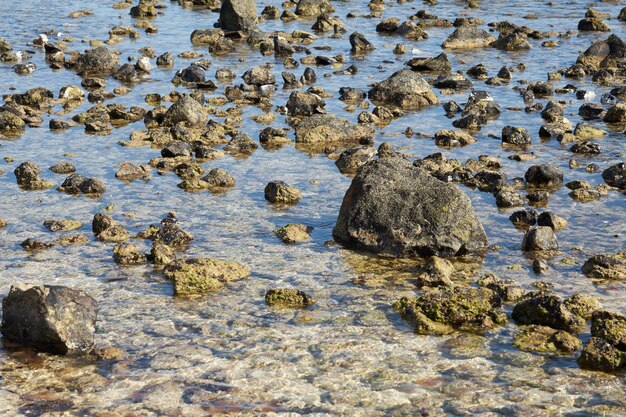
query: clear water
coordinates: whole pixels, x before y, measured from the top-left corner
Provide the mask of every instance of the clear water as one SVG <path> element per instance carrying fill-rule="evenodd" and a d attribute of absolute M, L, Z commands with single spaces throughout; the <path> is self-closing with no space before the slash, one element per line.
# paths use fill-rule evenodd
<path fill-rule="evenodd" d="M 97 363 L 0 347 L 0 415 L 190 416 L 220 414 L 245 415 L 434 415 L 586 415 L 626 416 L 625 377 L 579 371 L 574 357 L 560 358 L 521 352 L 511 346 L 514 323 L 479 336 L 418 336 L 389 308 L 392 301 L 415 292 L 404 271 L 416 261 L 389 263 L 355 254 L 338 246 L 326 246 L 350 178 L 340 174 L 331 159 L 298 151 L 292 145 L 272 152 L 260 149 L 247 159 L 225 158 L 203 164 L 205 168 L 220 167 L 235 175 L 237 186 L 227 194 L 186 193 L 175 186 L 180 180 L 172 174 L 126 184 L 115 179 L 116 165 L 123 160 L 141 164 L 159 155 L 159 149 L 120 147 L 132 130 L 144 128 L 142 122 L 114 130 L 109 136 L 87 136 L 81 126 L 62 133 L 49 132 L 45 115 L 43 128 L 29 129 L 16 141 L 0 141 L 0 157 L 12 157 L 15 162 L 0 162 L 0 214 L 10 225 L 0 231 L 0 294 L 6 294 L 14 281 L 66 285 L 86 290 L 101 303 L 96 338 L 98 346 L 117 346 L 127 357 L 115 363 Z M 185 255 L 215 257 L 243 262 L 252 269 L 252 276 L 219 293 L 194 301 L 174 299 L 172 285 L 150 267 L 120 267 L 112 261 L 112 245 L 93 240 L 82 246 L 58 247 L 30 255 L 18 245 L 29 236 L 47 241 L 56 238 L 43 227 L 44 219 L 68 217 L 85 223 L 81 231 L 89 234 L 92 216 L 113 203 L 112 215 L 133 234 L 158 221 L 173 209 L 185 228 L 197 237 Z M 625 248 L 626 205 L 624 195 L 614 192 L 597 202 L 573 202 L 564 186 L 550 200 L 549 208 L 567 219 L 570 225 L 558 234 L 561 250 L 545 277 L 561 295 L 583 292 L 597 297 L 607 309 L 625 312 L 626 281 L 595 285 L 579 272 L 583 262 L 591 255 Z M 344 18 L 349 11 L 367 14 L 366 1 L 332 2 L 349 32 L 338 40 L 322 34 L 313 46 L 330 45 L 332 50 L 313 53 L 346 56 L 345 68 L 354 63 L 360 69 L 356 76 L 332 75 L 335 68 L 315 67 L 320 85 L 336 96 L 326 100 L 328 111 L 355 121 L 359 111 L 348 113 L 337 98 L 340 86 L 364 88 L 401 68 L 411 55 L 397 57 L 390 51 L 397 42 L 420 50 L 419 56 L 439 54 L 441 43 L 454 28 L 428 30 L 430 38 L 422 43 L 375 34 L 376 19 Z M 133 24 L 127 10 L 113 10 L 111 2 L 45 1 L 0 2 L 0 33 L 17 49 L 34 49 L 26 45 L 40 33 L 52 29 L 74 39 L 69 49 L 84 50 L 89 46 L 81 40 L 106 39 L 110 26 Z M 537 133 L 542 121 L 538 113 L 504 111 L 500 118 L 481 129 L 476 144 L 443 153 L 462 161 L 483 154 L 499 156 L 509 178 L 521 176 L 531 164 L 549 162 L 563 167 L 566 181 L 582 178 L 594 185 L 603 183 L 600 175 L 567 168 L 571 153 L 554 141 L 539 141 Z M 520 53 L 486 50 L 447 53 L 455 69 L 464 71 L 482 62 L 493 76 L 504 65 L 527 64 L 508 86 L 490 87 L 476 80 L 475 88 L 488 90 L 504 108 L 524 105 L 515 87 L 519 80 L 543 81 L 547 73 L 570 66 L 590 43 L 608 34 L 574 34 L 556 49 L 541 48 L 541 41 L 531 40 L 534 49 Z M 240 77 L 251 66 L 272 62 L 279 81 L 283 62 L 243 47 L 238 53 L 219 58 L 191 45 L 188 37 L 194 28 L 211 28 L 218 15 L 205 10 L 182 9 L 177 3 L 164 1 L 163 13 L 153 21 L 160 33 L 118 43 L 122 63 L 144 46 L 152 46 L 158 54 L 198 49 L 214 62 L 207 75 L 222 67 L 232 67 Z M 482 2 L 480 9 L 466 9 L 463 1 L 442 0 L 428 10 L 443 18 L 474 16 L 489 22 L 506 20 L 541 30 L 574 31 L 588 4 L 615 17 L 625 2 L 584 2 L 500 1 Z M 471 198 L 492 244 L 502 248 L 488 254 L 478 273 L 490 271 L 530 289 L 537 278 L 519 248 L 522 235 L 508 220 L 511 211 L 498 211 L 490 194 L 464 188 Z M 71 160 L 82 174 L 103 179 L 108 189 L 100 200 L 65 195 L 56 191 L 30 192 L 18 190 L 12 170 L 27 159 L 42 167 L 42 177 L 60 185 L 64 178 L 46 169 L 60 160 Z M 430 139 L 406 138 L 402 132 L 408 127 L 431 134 L 451 125 L 439 105 L 411 113 L 376 131 L 376 144 L 386 141 L 419 158 L 439 150 Z M 5 94 L 43 85 L 57 94 L 62 85 L 81 83 L 73 71 L 49 69 L 38 51 L 31 60 L 39 67 L 31 76 L 16 76 L 9 64 L 0 64 L 0 93 Z M 506 158 L 511 153 L 490 137 L 508 123 L 531 130 L 536 161 L 518 163 Z M 166 94 L 176 88 L 170 83 L 175 71 L 193 62 L 177 58 L 174 70 L 155 69 L 147 80 L 113 102 L 150 107 L 142 100 L 147 93 Z M 262 299 L 267 288 L 293 286 L 313 294 L 319 302 L 308 311 L 270 310 Z M 279 178 L 301 189 L 304 197 L 298 206 L 283 210 L 272 209 L 262 197 L 266 182 Z M 613 131 L 598 141 L 604 153 L 594 158 L 577 157 L 583 167 L 592 161 L 603 169 L 624 159 L 624 134 Z M 303 223 L 314 227 L 310 242 L 287 246 L 274 237 L 271 230 L 287 223 Z M 351 55 L 348 35 L 355 29 L 363 33 L 378 48 L 362 60 Z M 425 7 L 420 1 L 388 5 L 383 17 L 406 18 Z M 309 30 L 315 20 L 291 22 L 269 21 L 261 24 L 261 30 Z M 242 130 L 257 140 L 262 126 L 249 119 L 262 111 L 247 106 Z M 575 124 L 580 101 L 570 94 L 556 97 L 569 103 L 565 115 Z M 563 79 L 556 86 L 572 83 L 597 92 L 596 102 L 605 89 L 590 83 Z M 613 18 L 607 21 L 616 35 L 626 36 L 625 24 Z M 95 15 L 70 20 L 68 13 L 78 9 L 90 9 Z M 272 102 L 283 106 L 290 92 L 279 89 Z M 468 91 L 439 98 L 465 102 Z M 540 16 L 536 21 L 522 18 L 531 13 Z M 283 115 L 272 126 L 285 127 Z M 258 2 L 259 13 L 271 1 Z M 119 85 L 109 78 L 107 91 Z M 86 101 L 75 113 L 90 108 Z"/>

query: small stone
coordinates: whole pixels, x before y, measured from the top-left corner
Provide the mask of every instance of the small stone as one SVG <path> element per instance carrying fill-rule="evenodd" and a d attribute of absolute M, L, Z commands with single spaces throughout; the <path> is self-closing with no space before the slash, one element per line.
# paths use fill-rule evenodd
<path fill-rule="evenodd" d="M 281 307 L 296 308 L 307 307 L 315 304 L 315 300 L 310 296 L 302 291 L 290 288 L 278 288 L 268 290 L 265 296 L 265 300 L 268 306 L 275 307 Z"/>
<path fill-rule="evenodd" d="M 302 242 L 308 240 L 310 236 L 309 235 L 310 228 L 305 225 L 301 224 L 289 224 L 273 231 L 273 233 L 285 243 L 293 243 Z"/>

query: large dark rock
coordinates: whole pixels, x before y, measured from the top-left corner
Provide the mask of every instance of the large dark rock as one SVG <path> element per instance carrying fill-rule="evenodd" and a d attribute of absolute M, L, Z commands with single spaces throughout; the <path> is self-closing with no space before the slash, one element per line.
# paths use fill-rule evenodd
<path fill-rule="evenodd" d="M 621 162 L 611 166 L 602 172 L 602 177 L 607 184 L 613 187 L 618 188 L 622 190 L 626 190 L 626 163 Z"/>
<path fill-rule="evenodd" d="M 626 251 L 623 251 L 616 254 L 604 254 L 593 256 L 586 261 L 582 267 L 582 273 L 591 278 L 605 280 L 626 280 Z"/>
<path fill-rule="evenodd" d="M 565 303 L 560 300 L 558 296 L 551 294 L 539 294 L 534 297 L 527 299 L 515 305 L 512 314 L 513 319 L 520 324 L 530 324 L 546 326 L 559 330 L 563 330 L 575 334 L 581 333 L 585 327 L 585 320 L 568 309 Z"/>
<path fill-rule="evenodd" d="M 15 284 L 11 288 L 9 293 L 2 303 L 3 315 L 1 330 L 4 337 L 49 352 L 61 354 L 74 354 L 90 352 L 94 345 L 95 323 L 98 309 L 96 301 L 85 292 L 62 286 L 33 286 L 26 284 Z"/>
<path fill-rule="evenodd" d="M 110 52 L 106 47 L 101 46 L 96 48 L 88 50 L 76 60 L 75 68 L 78 72 L 82 72 L 88 74 L 101 74 L 106 75 L 110 74 L 118 68 L 118 60 L 117 56 Z"/>
<path fill-rule="evenodd" d="M 206 125 L 208 119 L 202 105 L 195 99 L 188 95 L 183 95 L 180 99 L 169 107 L 164 116 L 163 124 L 167 126 L 172 126 L 181 123 L 187 126 L 193 127 L 197 127 Z"/>
<path fill-rule="evenodd" d="M 377 84 L 374 88 L 369 91 L 369 98 L 374 101 L 403 108 L 419 108 L 439 103 L 438 97 L 434 94 L 428 82 L 417 73 L 406 69 L 395 72 L 387 79 Z"/>
<path fill-rule="evenodd" d="M 626 55 L 626 44 L 616 35 L 611 35 L 606 40 L 594 42 L 589 48 L 578 57 L 577 64 L 579 64 L 591 67 L 595 69 L 604 68 L 619 68 Z"/>
<path fill-rule="evenodd" d="M 525 174 L 525 180 L 529 186 L 541 188 L 559 188 L 563 181 L 563 173 L 561 169 L 554 165 L 546 164 L 542 164 L 540 165 L 534 165 L 529 168 Z"/>
<path fill-rule="evenodd" d="M 256 28 L 258 22 L 255 0 L 224 0 L 221 7 L 219 20 L 221 28 L 226 31 L 237 31 L 250 32 Z"/>
<path fill-rule="evenodd" d="M 626 353 L 619 350 L 601 338 L 591 337 L 584 347 L 577 361 L 578 365 L 584 369 L 594 370 L 608 372 L 614 372 L 626 367 Z"/>
<path fill-rule="evenodd" d="M 469 199 L 458 187 L 440 181 L 402 158 L 384 158 L 367 163 L 359 170 L 345 196 L 333 233 L 336 240 L 347 245 L 366 249 L 375 252 L 395 256 L 430 255 L 451 256 L 480 251 L 487 246 L 487 236 L 476 215 Z"/>

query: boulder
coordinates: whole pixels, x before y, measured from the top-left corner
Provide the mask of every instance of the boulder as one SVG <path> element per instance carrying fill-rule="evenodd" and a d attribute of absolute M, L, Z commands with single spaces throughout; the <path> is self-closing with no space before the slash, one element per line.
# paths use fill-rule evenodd
<path fill-rule="evenodd" d="M 623 191 L 626 190 L 626 162 L 621 162 L 611 166 L 602 172 L 602 177 L 609 186 L 618 188 Z"/>
<path fill-rule="evenodd" d="M 421 72 L 440 72 L 447 73 L 451 71 L 451 66 L 450 62 L 445 53 L 442 53 L 435 57 L 419 57 L 413 58 L 406 63 L 407 67 L 408 66 L 413 70 Z"/>
<path fill-rule="evenodd" d="M 535 251 L 554 250 L 558 250 L 558 243 L 553 228 L 548 226 L 536 226 L 538 227 L 533 227 L 528 230 L 525 235 L 522 242 L 522 251 Z"/>
<path fill-rule="evenodd" d="M 622 351 L 626 351 L 626 316 L 622 314 L 602 310 L 598 310 L 592 314 L 591 333 L 592 336 L 601 338 Z"/>
<path fill-rule="evenodd" d="M 582 267 L 583 274 L 590 278 L 605 280 L 626 280 L 626 251 L 615 254 L 604 254 L 593 256 L 586 261 Z"/>
<path fill-rule="evenodd" d="M 403 108 L 419 108 L 439 103 L 437 96 L 435 95 L 427 81 L 422 78 L 418 73 L 406 69 L 395 72 L 387 79 L 377 84 L 374 88 L 370 90 L 368 96 L 373 101 Z"/>
<path fill-rule="evenodd" d="M 324 100 L 316 94 L 299 91 L 293 91 L 290 95 L 286 104 L 287 111 L 289 116 L 311 116 L 315 114 L 322 114 L 327 112 L 324 108 L 326 104 Z"/>
<path fill-rule="evenodd" d="M 361 167 L 345 195 L 333 233 L 336 240 L 347 245 L 393 256 L 435 255 L 444 257 L 479 252 L 487 246 L 487 238 L 468 197 L 456 186 L 437 180 L 426 172 L 402 158 L 384 158 L 372 161 Z"/>
<path fill-rule="evenodd" d="M 163 124 L 167 126 L 172 126 L 180 123 L 190 127 L 200 127 L 206 125 L 207 121 L 207 117 L 203 107 L 196 99 L 188 95 L 183 95 L 175 103 L 171 105 L 165 113 L 163 121 Z"/>
<path fill-rule="evenodd" d="M 372 127 L 368 125 L 353 125 L 347 120 L 333 115 L 320 114 L 303 118 L 295 125 L 295 136 L 296 144 L 308 146 L 349 145 L 371 145 L 374 141 L 374 132 Z"/>
<path fill-rule="evenodd" d="M 1 327 L 1 332 L 5 338 L 36 347 L 41 350 L 59 354 L 78 354 L 87 353 L 92 350 L 94 343 L 95 324 L 98 310 L 97 302 L 85 292 L 62 286 L 52 286 L 48 285 L 36 286 L 20 283 L 12 286 L 8 295 L 2 302 L 3 317 Z"/>
<path fill-rule="evenodd" d="M 533 165 L 525 172 L 525 180 L 529 186 L 540 188 L 559 188 L 563 181 L 563 173 L 561 169 L 556 166 L 548 164 L 543 164 L 539 165 Z"/>
<path fill-rule="evenodd" d="M 369 161 L 373 159 L 377 152 L 376 148 L 365 146 L 360 147 L 350 148 L 341 153 L 335 163 L 341 173 L 346 174 L 355 174 L 360 167 Z"/>
<path fill-rule="evenodd" d="M 309 233 L 310 228 L 308 226 L 301 224 L 288 224 L 272 231 L 274 234 L 285 243 L 294 243 L 301 242 L 305 241 L 309 239 Z"/>
<path fill-rule="evenodd" d="M 578 57 L 577 64 L 588 66 L 595 69 L 606 68 L 619 68 L 626 54 L 626 44 L 616 35 L 610 35 L 606 40 L 594 42 L 591 46 Z"/>
<path fill-rule="evenodd" d="M 613 372 L 618 371 L 626 367 L 626 352 L 621 351 L 616 348 L 601 338 L 593 337 L 585 344 L 580 355 L 577 360 L 578 365 L 584 369 L 608 372 Z"/>
<path fill-rule="evenodd" d="M 302 198 L 301 192 L 296 188 L 282 181 L 271 181 L 266 186 L 264 192 L 265 199 L 270 202 L 276 204 L 294 205 Z"/>
<path fill-rule="evenodd" d="M 531 324 L 551 327 L 552 329 L 563 330 L 575 334 L 581 333 L 584 329 L 586 324 L 585 320 L 568 309 L 557 295 L 540 293 L 517 304 L 513 307 L 512 317 L 517 323 L 525 325 Z"/>
<path fill-rule="evenodd" d="M 531 138 L 529 133 L 527 129 L 510 126 L 505 126 L 502 130 L 502 143 L 518 146 L 525 146 L 531 144 Z"/>
<path fill-rule="evenodd" d="M 299 0 L 296 7 L 295 12 L 296 15 L 306 17 L 315 17 L 324 14 L 328 14 L 333 12 L 334 8 L 328 0 Z"/>
<path fill-rule="evenodd" d="M 235 31 L 250 32 L 256 29 L 258 21 L 256 8 L 256 4 L 254 0 L 224 0 L 220 9 L 219 21 L 221 29 L 225 31 Z"/>
<path fill-rule="evenodd" d="M 236 262 L 205 258 L 196 258 L 192 259 L 175 261 L 169 264 L 165 268 L 165 277 L 174 281 L 174 291 L 175 295 L 192 295 L 210 293 L 222 289 L 227 283 L 246 278 L 251 274 L 248 268 Z"/>
<path fill-rule="evenodd" d="M 118 67 L 118 57 L 112 53 L 105 46 L 101 46 L 88 50 L 77 59 L 74 68 L 79 72 L 88 74 L 111 75 Z"/>

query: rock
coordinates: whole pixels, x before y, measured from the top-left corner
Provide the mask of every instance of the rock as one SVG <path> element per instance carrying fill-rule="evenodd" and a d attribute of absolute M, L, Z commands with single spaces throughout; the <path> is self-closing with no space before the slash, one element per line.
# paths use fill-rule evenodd
<path fill-rule="evenodd" d="M 310 228 L 305 225 L 299 224 L 288 224 L 278 229 L 274 229 L 273 233 L 285 243 L 294 243 L 301 242 L 305 241 L 309 239 L 309 233 Z"/>
<path fill-rule="evenodd" d="M 268 183 L 265 188 L 264 193 L 265 199 L 271 203 L 278 204 L 291 205 L 296 204 L 302 197 L 301 192 L 296 188 L 282 181 L 276 181 L 276 180 Z"/>
<path fill-rule="evenodd" d="M 519 146 L 531 145 L 531 140 L 530 135 L 527 129 L 510 126 L 505 126 L 502 130 L 502 143 L 503 143 Z"/>
<path fill-rule="evenodd" d="M 152 0 L 140 0 L 137 6 L 133 6 L 130 10 L 130 15 L 135 18 L 153 18 L 157 16 L 157 10 L 156 12 L 155 2 Z"/>
<path fill-rule="evenodd" d="M 271 69 L 266 66 L 257 66 L 245 72 L 242 77 L 245 83 L 249 85 L 254 85 L 259 87 L 265 85 L 275 84 L 275 78 L 273 73 Z"/>
<path fill-rule="evenodd" d="M 174 250 L 170 246 L 166 245 L 159 241 L 155 241 L 151 250 L 148 260 L 152 262 L 153 264 L 161 266 L 170 264 L 176 260 L 176 256 Z"/>
<path fill-rule="evenodd" d="M 207 185 L 210 190 L 214 192 L 219 192 L 224 191 L 235 186 L 236 180 L 232 175 L 227 172 L 223 170 L 218 168 L 214 168 L 207 173 L 202 179 Z"/>
<path fill-rule="evenodd" d="M 618 349 L 626 352 L 626 317 L 622 314 L 602 310 L 598 310 L 592 314 L 591 335 L 602 339 Z"/>
<path fill-rule="evenodd" d="M 551 227 L 543 226 L 536 226 L 538 227 L 533 227 L 526 232 L 522 242 L 522 251 L 546 251 L 550 250 L 554 251 L 558 250 L 558 243 L 554 231 Z"/>
<path fill-rule="evenodd" d="M 9 111 L 0 111 L 0 133 L 8 136 L 15 137 L 19 136 L 25 128 L 26 124 L 18 115 L 13 113 Z"/>
<path fill-rule="evenodd" d="M 268 306 L 275 307 L 293 307 L 291 308 L 306 307 L 315 304 L 315 299 L 302 291 L 290 288 L 278 288 L 268 290 L 265 296 L 265 300 Z"/>
<path fill-rule="evenodd" d="M 583 266 L 582 269 L 583 274 L 590 278 L 604 280 L 626 280 L 626 251 L 623 251 L 616 254 L 598 255 L 593 256 L 586 261 Z"/>
<path fill-rule="evenodd" d="M 401 317 L 415 326 L 415 332 L 419 334 L 451 334 L 455 329 L 476 332 L 482 332 L 507 322 L 507 318 L 502 309 L 500 297 L 494 292 L 485 288 L 435 288 L 414 299 L 404 298 L 394 303 L 394 308 L 401 313 Z"/>
<path fill-rule="evenodd" d="M 48 220 L 44 221 L 44 226 L 52 232 L 63 232 L 72 231 L 78 229 L 82 227 L 82 223 L 78 221 L 69 219 L 65 219 L 61 220 Z"/>
<path fill-rule="evenodd" d="M 248 268 L 236 262 L 225 261 L 207 258 L 195 258 L 197 259 L 179 260 L 171 263 L 165 267 L 165 277 L 174 281 L 174 294 L 183 296 L 209 293 L 217 291 L 221 289 L 227 284 L 234 281 L 246 278 L 251 274 Z"/>
<path fill-rule="evenodd" d="M 193 156 L 193 149 L 190 143 L 180 141 L 173 141 L 161 150 L 161 156 L 165 158 L 171 158 L 184 157 L 189 158 Z"/>
<path fill-rule="evenodd" d="M 564 305 L 572 312 L 577 315 L 587 320 L 591 319 L 593 313 L 601 308 L 600 303 L 594 298 L 588 295 L 580 293 L 576 293 L 571 296 L 564 301 Z"/>
<path fill-rule="evenodd" d="M 368 125 L 353 125 L 347 120 L 333 115 L 319 114 L 309 117 L 305 117 L 296 124 L 295 129 L 295 136 L 296 144 L 307 147 L 315 147 L 331 145 L 371 145 L 374 141 L 374 131 L 372 127 Z"/>
<path fill-rule="evenodd" d="M 157 66 L 164 67 L 173 67 L 174 65 L 174 58 L 173 54 L 169 52 L 166 52 L 161 55 L 157 57 L 156 62 Z"/>
<path fill-rule="evenodd" d="M 57 188 L 58 191 L 64 192 L 70 194 L 89 194 L 97 196 L 102 194 L 107 190 L 103 182 L 97 179 L 89 178 L 77 173 L 73 173 L 67 177 L 60 187 Z"/>
<path fill-rule="evenodd" d="M 618 188 L 621 190 L 626 190 L 626 163 L 622 162 L 611 166 L 602 172 L 602 177 L 609 186 Z"/>
<path fill-rule="evenodd" d="M 607 68 L 619 68 L 626 52 L 626 44 L 616 35 L 610 35 L 606 40 L 594 42 L 589 48 L 578 57 L 576 63 L 584 66 L 588 66 L 594 69 Z"/>
<path fill-rule="evenodd" d="M 237 132 L 232 138 L 224 148 L 225 152 L 235 155 L 250 155 L 258 148 L 258 144 L 248 135 L 242 132 Z"/>
<path fill-rule="evenodd" d="M 565 219 L 553 213 L 548 211 L 540 214 L 538 218 L 538 222 L 537 222 L 539 226 L 547 226 L 552 228 L 556 232 L 560 231 L 566 227 L 568 223 Z"/>
<path fill-rule="evenodd" d="M 32 238 L 25 239 L 20 245 L 24 250 L 29 251 L 38 251 L 48 249 L 53 247 L 55 245 L 52 243 L 44 242 L 36 240 Z"/>
<path fill-rule="evenodd" d="M 118 60 L 117 56 L 110 52 L 106 47 L 101 46 L 88 50 L 77 59 L 74 67 L 77 71 L 86 75 L 101 75 L 103 76 L 112 74 L 118 67 Z"/>
<path fill-rule="evenodd" d="M 115 262 L 121 265 L 135 265 L 147 263 L 147 259 L 146 255 L 140 252 L 140 248 L 136 245 L 129 243 L 119 243 L 115 245 L 113 252 L 113 257 Z"/>
<path fill-rule="evenodd" d="M 521 299 L 525 293 L 522 287 L 514 284 L 514 280 L 503 280 L 497 277 L 493 274 L 488 273 L 484 275 L 476 282 L 481 287 L 487 288 L 497 293 L 500 298 L 505 302 L 512 302 Z"/>
<path fill-rule="evenodd" d="M 578 31 L 601 31 L 606 32 L 610 31 L 610 27 L 604 23 L 601 19 L 592 17 L 588 17 L 579 21 L 578 26 Z"/>
<path fill-rule="evenodd" d="M 454 272 L 454 267 L 451 262 L 443 258 L 440 258 L 436 256 L 430 256 L 422 269 L 422 273 L 417 278 L 417 287 L 451 287 L 455 284 L 450 280 Z"/>
<path fill-rule="evenodd" d="M 178 124 L 182 124 L 189 127 L 201 127 L 206 125 L 207 119 L 203 106 L 199 102 L 189 95 L 182 95 L 176 102 L 169 107 L 164 116 L 163 120 L 163 124 L 167 126 L 173 126 Z"/>
<path fill-rule="evenodd" d="M 250 32 L 256 29 L 258 21 L 255 0 L 224 0 L 221 5 L 219 19 L 220 27 L 225 31 L 233 31 Z"/>
<path fill-rule="evenodd" d="M 577 360 L 578 365 L 584 369 L 608 372 L 614 372 L 623 369 L 626 365 L 626 353 L 619 350 L 600 338 L 592 337 L 585 345 L 580 355 Z"/>
<path fill-rule="evenodd" d="M 402 108 L 418 108 L 439 103 L 438 97 L 434 94 L 429 84 L 418 74 L 410 70 L 400 70 L 391 75 L 389 78 L 377 84 L 374 88 L 370 90 L 368 95 L 371 100 L 385 104 L 396 106 Z"/>
<path fill-rule="evenodd" d="M 581 333 L 584 329 L 586 324 L 584 319 L 570 311 L 557 295 L 549 294 L 542 294 L 542 293 L 520 302 L 514 306 L 512 314 L 513 319 L 520 324 L 530 324 L 546 326 L 559 330 L 563 330 L 573 334 Z"/>
<path fill-rule="evenodd" d="M 496 48 L 507 51 L 517 51 L 530 49 L 531 47 L 526 34 L 522 32 L 515 32 L 510 34 L 505 35 L 501 33 L 499 37 L 496 41 L 490 45 Z"/>
<path fill-rule="evenodd" d="M 79 354 L 88 353 L 94 346 L 95 325 L 98 309 L 97 302 L 85 292 L 61 286 L 36 286 L 20 283 L 12 286 L 7 296 L 2 301 L 3 316 L 1 330 L 4 337 L 24 344 L 33 346 L 41 350 L 59 354 Z"/>
<path fill-rule="evenodd" d="M 129 162 L 123 162 L 119 164 L 119 168 L 115 175 L 116 178 L 122 181 L 129 182 L 139 179 L 147 181 L 151 178 L 150 173 L 151 169 L 149 165 L 142 164 L 138 166 L 133 164 Z"/>
<path fill-rule="evenodd" d="M 536 210 L 532 209 L 526 209 L 522 210 L 519 210 L 513 213 L 509 218 L 514 225 L 518 228 L 525 230 L 535 225 L 538 218 L 538 214 Z"/>
<path fill-rule="evenodd" d="M 75 166 L 71 163 L 66 161 L 62 161 L 55 164 L 49 168 L 53 173 L 58 174 L 70 174 L 75 172 L 76 170 Z"/>
<path fill-rule="evenodd" d="M 323 99 L 316 94 L 298 91 L 294 91 L 290 95 L 286 105 L 289 116 L 311 116 L 315 114 L 327 113 L 324 107 L 326 104 Z"/>
<path fill-rule="evenodd" d="M 579 109 L 578 113 L 582 118 L 587 120 L 598 119 L 602 119 L 606 113 L 605 109 L 601 105 L 594 103 L 584 103 Z"/>
<path fill-rule="evenodd" d="M 104 242 L 121 242 L 127 240 L 130 236 L 126 230 L 120 225 L 116 224 L 112 217 L 103 213 L 99 213 L 94 216 L 92 223 L 92 230 L 97 239 Z"/>
<path fill-rule="evenodd" d="M 349 40 L 351 45 L 352 52 L 359 52 L 370 51 L 375 49 L 374 45 L 366 39 L 364 35 L 358 32 L 353 32 L 350 36 Z"/>
<path fill-rule="evenodd" d="M 590 141 L 584 141 L 582 142 L 576 143 L 570 148 L 570 152 L 578 154 L 597 155 L 601 153 L 599 145 Z"/>
<path fill-rule="evenodd" d="M 295 12 L 296 15 L 306 17 L 313 17 L 318 16 L 322 14 L 328 14 L 334 12 L 334 7 L 330 4 L 328 0 L 299 0 L 296 7 Z"/>
<path fill-rule="evenodd" d="M 439 181 L 402 158 L 384 158 L 369 162 L 359 170 L 345 196 L 333 233 L 335 239 L 344 244 L 394 256 L 435 255 L 444 257 L 479 252 L 487 246 L 487 238 L 467 196 L 456 186 Z"/>
<path fill-rule="evenodd" d="M 433 81 L 432 85 L 437 88 L 444 89 L 449 89 L 458 90 L 470 88 L 472 87 L 472 82 L 466 78 L 461 74 L 455 73 L 457 74 L 446 75 L 442 75 L 438 77 Z"/>
<path fill-rule="evenodd" d="M 561 169 L 553 165 L 547 164 L 540 165 L 533 165 L 525 172 L 525 179 L 528 185 L 539 188 L 559 188 L 563 181 L 563 173 Z"/>
<path fill-rule="evenodd" d="M 445 148 L 451 149 L 470 144 L 476 143 L 476 139 L 471 135 L 462 131 L 454 130 L 440 130 L 434 134 L 435 140 L 435 144 L 440 147 Z"/>
<path fill-rule="evenodd" d="M 435 57 L 419 57 L 413 58 L 406 63 L 412 70 L 422 72 L 442 72 L 447 73 L 451 71 L 451 65 L 446 54 L 442 53 Z"/>
<path fill-rule="evenodd" d="M 489 46 L 496 40 L 496 37 L 484 30 L 475 27 L 467 26 L 460 26 L 443 42 L 442 47 L 446 49 L 468 49 L 481 48 Z"/>
<path fill-rule="evenodd" d="M 161 221 L 160 227 L 153 237 L 154 240 L 176 249 L 181 249 L 187 247 L 194 238 L 192 234 L 183 229 L 174 218 L 166 218 Z"/>
<path fill-rule="evenodd" d="M 5 220 L 1 218 L 0 219 L 0 229 L 1 229 L 7 226 L 8 224 L 9 223 Z"/>
<path fill-rule="evenodd" d="M 346 174 L 355 174 L 360 167 L 369 161 L 373 159 L 377 152 L 376 148 L 370 147 L 357 147 L 348 149 L 341 153 L 339 157 L 335 162 L 335 164 L 341 173 Z"/>
<path fill-rule="evenodd" d="M 573 132 L 576 137 L 582 140 L 597 139 L 601 138 L 607 133 L 601 129 L 597 128 L 590 123 L 582 122 L 577 124 Z"/>
<path fill-rule="evenodd" d="M 31 162 L 25 162 L 16 167 L 14 172 L 18 186 L 26 190 L 44 190 L 53 187 L 54 183 L 43 180 L 39 176 L 41 169 Z"/>
<path fill-rule="evenodd" d="M 626 103 L 618 103 L 609 108 L 606 113 L 603 119 L 605 123 L 626 123 Z"/>
<path fill-rule="evenodd" d="M 556 353 L 566 355 L 570 355 L 576 352 L 582 346 L 582 342 L 578 338 L 567 332 L 562 330 L 556 330 L 546 326 L 532 325 L 527 326 L 521 326 L 520 331 L 515 335 L 513 344 L 521 350 L 526 351 L 549 353 Z"/>

